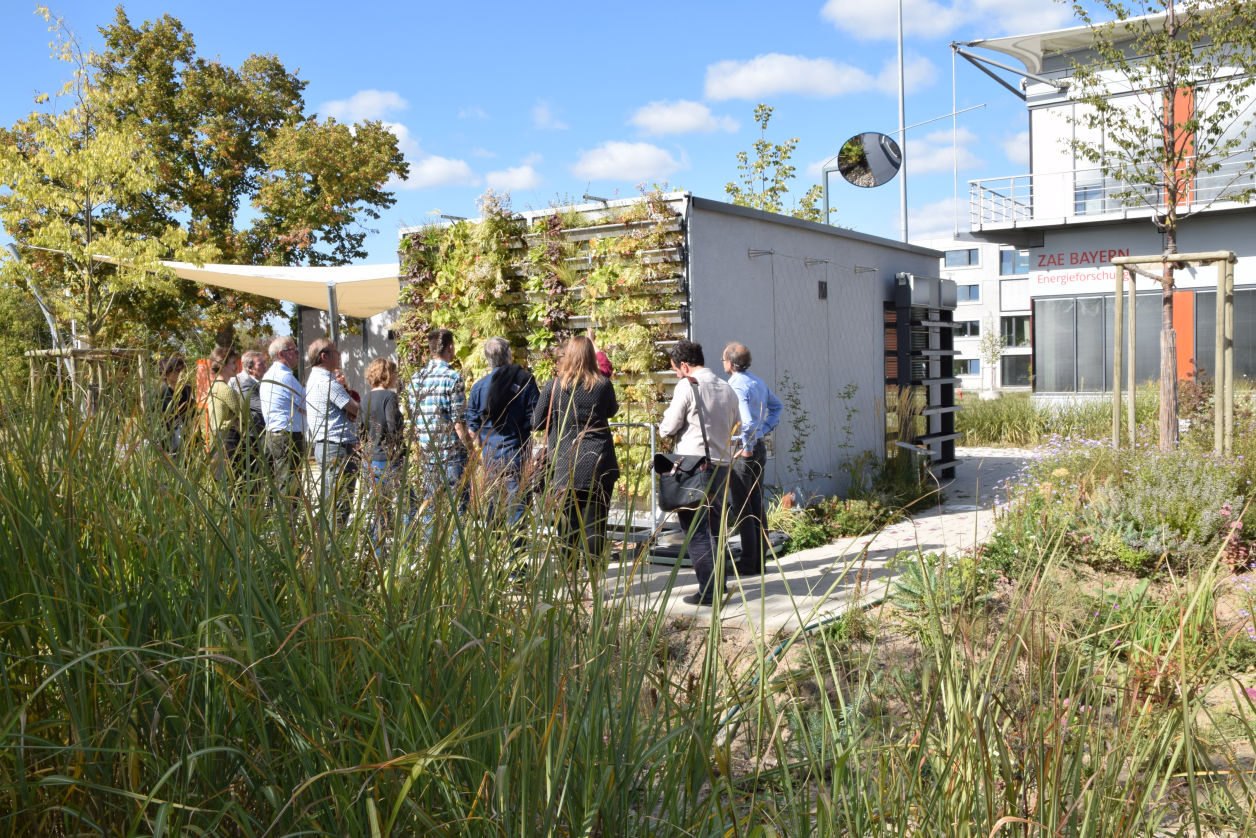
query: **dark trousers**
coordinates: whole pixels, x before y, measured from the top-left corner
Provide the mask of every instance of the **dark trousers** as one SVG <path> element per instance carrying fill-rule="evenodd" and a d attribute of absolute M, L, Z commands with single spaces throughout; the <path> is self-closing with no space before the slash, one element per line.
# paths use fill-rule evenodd
<path fill-rule="evenodd" d="M 597 476 L 592 486 L 566 489 L 562 496 L 558 525 L 560 536 L 574 552 L 582 550 L 594 556 L 601 556 L 604 551 L 608 518 L 609 501 L 618 473 L 614 472 Z"/>
<path fill-rule="evenodd" d="M 712 601 L 716 593 L 715 577 L 715 552 L 719 541 L 721 520 L 717 519 L 713 521 L 712 516 L 721 514 L 725 487 L 728 480 L 727 467 L 718 467 L 712 477 L 711 492 L 706 503 L 692 510 L 681 509 L 676 513 L 687 538 L 685 553 L 689 559 L 696 575 L 700 594 L 708 602 Z"/>
<path fill-rule="evenodd" d="M 767 544 L 765 533 L 765 516 L 763 504 L 762 481 L 766 458 L 765 443 L 761 440 L 756 443 L 752 457 L 735 457 L 732 461 L 732 473 L 730 482 L 731 518 L 734 522 L 741 541 L 741 557 L 737 564 L 738 570 L 744 572 L 761 572 L 764 566 L 764 557 Z"/>

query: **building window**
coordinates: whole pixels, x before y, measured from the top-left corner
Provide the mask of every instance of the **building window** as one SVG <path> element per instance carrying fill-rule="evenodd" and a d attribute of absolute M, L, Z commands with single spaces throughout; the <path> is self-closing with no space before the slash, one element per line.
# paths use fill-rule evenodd
<path fill-rule="evenodd" d="M 1003 341 L 1004 347 L 1026 347 L 1030 345 L 1030 315 L 1015 315 L 1001 317 Z"/>
<path fill-rule="evenodd" d="M 955 360 L 955 374 L 962 376 L 968 375 L 975 376 L 980 374 L 980 359 L 966 359 L 960 358 Z"/>
<path fill-rule="evenodd" d="M 966 285 L 957 285 L 957 302 L 980 302 L 980 285 L 976 284 L 968 284 Z"/>
<path fill-rule="evenodd" d="M 954 332 L 956 337 L 980 337 L 980 322 L 976 320 L 965 320 L 956 322 L 957 327 Z"/>
<path fill-rule="evenodd" d="M 1097 214 L 1104 211 L 1104 197 L 1102 184 L 1091 184 L 1087 185 L 1076 185 L 1075 190 L 1075 206 L 1074 211 L 1075 215 Z"/>
<path fill-rule="evenodd" d="M 1015 275 L 1028 275 L 1028 250 L 1013 250 L 1005 249 L 1000 251 L 1000 275 L 1004 276 Z"/>
<path fill-rule="evenodd" d="M 1002 386 L 1007 387 L 1031 386 L 1031 355 L 1006 355 L 1001 358 Z"/>
<path fill-rule="evenodd" d="M 949 250 L 945 252 L 944 264 L 945 268 L 974 267 L 979 265 L 979 249 L 971 249 Z"/>

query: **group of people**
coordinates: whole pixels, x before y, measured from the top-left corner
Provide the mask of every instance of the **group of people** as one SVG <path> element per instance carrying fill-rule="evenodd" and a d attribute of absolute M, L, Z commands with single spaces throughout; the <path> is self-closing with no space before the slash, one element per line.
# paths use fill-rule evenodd
<path fill-rule="evenodd" d="M 275 338 L 264 353 L 219 347 L 211 354 L 208 423 L 216 476 L 223 481 L 257 482 L 267 469 L 282 498 L 295 498 L 307 490 L 343 524 L 350 512 L 354 487 L 361 475 L 382 498 L 402 499 L 401 508 L 430 529 L 434 497 L 442 492 L 458 512 L 466 509 L 470 491 L 469 466 L 476 451 L 483 470 L 487 514 L 502 522 L 516 547 L 523 543 L 519 525 L 539 484 L 558 502 L 556 532 L 575 552 L 602 554 L 612 491 L 620 472 L 610 425 L 619 408 L 608 361 L 587 336 L 572 337 L 562 349 L 553 378 L 540 387 L 530 371 L 513 362 L 509 340 L 489 337 L 482 348 L 490 370 L 467 391 L 462 373 L 454 366 L 454 334 L 438 327 L 427 335 L 429 358 L 408 382 L 406 398 L 411 428 L 406 427 L 397 365 L 386 358 L 373 359 L 364 372 L 369 391 L 365 398 L 348 387 L 336 343 L 323 337 L 306 347 L 308 376 L 304 385 L 297 378 L 298 347 L 292 337 Z M 721 355 L 727 381 L 707 368 L 701 344 L 682 339 L 669 348 L 670 366 L 680 380 L 657 428 L 663 437 L 675 437 L 676 454 L 705 454 L 715 467 L 706 503 L 677 512 L 688 535 L 687 551 L 698 580 L 698 592 L 685 600 L 710 607 L 723 595 L 716 587 L 716 552 L 722 524 L 730 521 L 741 537 L 741 555 L 734 568 L 743 577 L 763 572 L 766 543 L 762 494 L 766 436 L 778 425 L 783 405 L 762 380 L 748 372 L 752 355 L 742 343 L 729 343 Z M 179 358 L 162 363 L 162 406 L 169 420 L 191 411 L 191 391 L 177 385 L 184 368 Z M 417 476 L 418 493 L 408 488 L 407 473 Z M 543 435 L 544 445 L 532 446 L 533 433 Z"/>

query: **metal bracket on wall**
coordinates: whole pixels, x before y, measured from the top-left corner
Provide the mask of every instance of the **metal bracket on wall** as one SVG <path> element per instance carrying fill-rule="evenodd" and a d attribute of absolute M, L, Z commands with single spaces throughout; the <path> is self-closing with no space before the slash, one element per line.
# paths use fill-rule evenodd
<path fill-rule="evenodd" d="M 819 258 L 811 258 L 809 257 L 804 259 L 804 263 L 805 267 L 809 268 L 819 264 L 829 264 L 831 260 Z"/>
<path fill-rule="evenodd" d="M 763 256 L 775 254 L 775 249 L 764 250 L 751 248 L 753 249 L 748 249 L 748 258 L 752 259 Z"/>

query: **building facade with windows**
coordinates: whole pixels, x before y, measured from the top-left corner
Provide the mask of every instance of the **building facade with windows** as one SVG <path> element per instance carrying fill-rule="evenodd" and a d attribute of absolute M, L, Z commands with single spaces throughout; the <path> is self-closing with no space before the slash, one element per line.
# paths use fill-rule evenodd
<path fill-rule="evenodd" d="M 943 252 L 938 275 L 956 282 L 957 301 L 954 317 L 957 327 L 954 332 L 955 370 L 964 392 L 988 394 L 1003 390 L 1028 390 L 1030 386 L 1031 354 L 1029 299 L 1026 292 L 1029 258 L 1027 250 L 986 242 L 962 241 L 952 238 L 914 239 L 915 244 Z M 983 347 L 992 345 L 998 350 L 984 357 Z"/>
<path fill-rule="evenodd" d="M 1113 385 L 1114 298 L 1117 273 L 1112 257 L 1162 253 L 1164 241 L 1152 218 L 1163 206 L 1154 187 L 1132 187 L 1111 180 L 1076 150 L 1073 141 L 1080 139 L 1102 146 L 1108 138 L 1084 125 L 1085 107 L 1070 97 L 1068 86 L 1074 64 L 1092 60 L 1092 33 L 1086 26 L 971 43 L 967 45 L 1018 59 L 1028 71 L 1022 84 L 1029 117 L 1030 173 L 970 182 L 970 244 L 983 256 L 987 247 L 1026 253 L 1023 277 L 999 277 L 999 316 L 1022 316 L 1030 342 L 1026 372 L 1035 394 L 1072 394 L 1109 391 Z M 1231 251 L 1235 253 L 1235 375 L 1256 378 L 1256 212 L 1239 193 L 1251 186 L 1252 137 L 1238 134 L 1245 141 L 1240 152 L 1219 162 L 1219 171 L 1196 177 L 1179 209 L 1192 214 L 1182 220 L 1178 233 L 1178 252 Z M 1174 318 L 1180 379 L 1213 365 L 1216 271 L 1210 267 L 1178 271 Z M 1151 279 L 1137 280 L 1135 375 L 1141 383 L 1159 377 L 1160 285 Z M 1111 98 L 1130 102 L 1147 91 L 1132 90 L 1118 78 L 1110 77 Z M 1231 131 L 1241 133 L 1254 108 L 1251 100 L 1241 103 Z M 1164 16 L 1149 15 L 1120 26 L 1157 25 Z M 1210 97 L 1200 92 L 1183 107 L 1206 107 Z M 1013 340 L 1020 340 L 1021 321 L 1012 322 Z M 993 272 L 984 269 L 986 285 L 993 281 Z"/>

